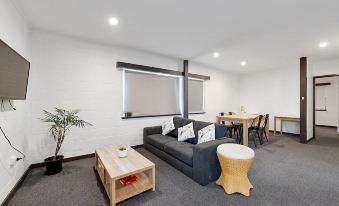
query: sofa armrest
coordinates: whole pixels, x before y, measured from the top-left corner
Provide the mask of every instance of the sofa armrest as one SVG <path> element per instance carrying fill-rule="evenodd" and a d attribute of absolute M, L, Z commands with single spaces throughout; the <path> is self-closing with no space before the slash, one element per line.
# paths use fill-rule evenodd
<path fill-rule="evenodd" d="M 225 138 L 223 139 L 218 139 L 204 143 L 198 144 L 193 148 L 193 179 L 195 179 L 198 183 L 202 185 L 206 185 L 212 181 L 216 180 L 220 175 L 220 166 L 218 158 L 216 152 L 217 148 L 220 144 L 229 143 L 235 143 L 235 140 L 234 140 L 230 138 Z"/>
<path fill-rule="evenodd" d="M 154 126 L 150 127 L 145 127 L 143 131 L 143 138 L 145 144 L 145 138 L 150 135 L 155 134 L 161 134 L 162 132 L 162 126 Z"/>

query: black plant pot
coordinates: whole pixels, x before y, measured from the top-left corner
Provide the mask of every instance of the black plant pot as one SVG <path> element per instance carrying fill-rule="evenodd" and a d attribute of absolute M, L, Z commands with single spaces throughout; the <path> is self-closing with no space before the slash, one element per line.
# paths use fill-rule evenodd
<path fill-rule="evenodd" d="M 62 161 L 64 157 L 65 156 L 59 155 L 58 155 L 56 160 L 53 160 L 54 156 L 46 158 L 44 161 L 45 161 L 46 169 L 46 175 L 53 175 L 58 173 L 62 171 Z"/>

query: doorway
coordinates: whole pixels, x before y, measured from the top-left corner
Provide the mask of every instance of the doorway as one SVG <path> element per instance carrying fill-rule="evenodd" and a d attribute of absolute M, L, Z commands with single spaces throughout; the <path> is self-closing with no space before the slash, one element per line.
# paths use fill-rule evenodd
<path fill-rule="evenodd" d="M 317 142 L 321 144 L 331 145 L 335 145 L 339 146 L 339 83 L 339 77 L 338 73 L 333 75 L 315 76 L 313 79 L 313 134 L 314 138 L 317 138 Z"/>

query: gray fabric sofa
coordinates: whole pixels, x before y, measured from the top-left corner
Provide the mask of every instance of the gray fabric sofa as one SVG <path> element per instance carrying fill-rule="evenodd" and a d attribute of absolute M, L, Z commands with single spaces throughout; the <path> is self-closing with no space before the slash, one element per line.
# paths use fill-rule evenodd
<path fill-rule="evenodd" d="M 184 142 L 177 141 L 178 128 L 190 123 L 193 122 L 194 129 L 196 138 L 199 130 L 211 124 L 207 122 L 196 121 L 179 117 L 174 117 L 174 124 L 176 129 L 167 135 L 162 135 L 162 127 L 160 126 L 148 127 L 144 128 L 143 140 L 144 148 L 153 153 L 179 170 L 201 185 L 206 185 L 215 180 L 220 176 L 220 165 L 216 153 L 217 146 L 224 143 L 235 143 L 235 140 L 228 138 L 229 134 L 227 128 L 223 125 L 215 124 L 215 128 L 216 140 L 204 143 L 197 144 L 197 138 L 188 140 Z"/>

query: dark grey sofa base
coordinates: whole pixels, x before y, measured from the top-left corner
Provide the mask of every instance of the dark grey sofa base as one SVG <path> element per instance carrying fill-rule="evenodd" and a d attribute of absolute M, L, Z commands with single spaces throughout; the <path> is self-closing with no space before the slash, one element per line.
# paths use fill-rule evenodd
<path fill-rule="evenodd" d="M 225 139 L 217 140 L 206 143 L 214 146 L 208 146 L 203 149 L 206 150 L 210 150 L 207 152 L 205 151 L 198 155 L 194 156 L 194 157 L 199 164 L 201 169 L 195 169 L 174 157 L 166 152 L 159 149 L 144 141 L 144 148 L 157 156 L 188 176 L 198 183 L 203 186 L 208 184 L 213 181 L 214 181 L 220 176 L 221 172 L 220 165 L 216 153 L 216 148 L 219 144 L 228 143 L 235 143 L 235 140 L 228 138 Z"/>
<path fill-rule="evenodd" d="M 157 156 L 161 159 L 165 161 L 177 169 L 182 172 L 186 175 L 191 178 L 193 178 L 193 168 L 191 167 L 179 160 L 163 151 L 162 151 L 155 147 L 150 144 L 144 144 L 144 148 L 151 152 Z"/>
<path fill-rule="evenodd" d="M 174 134 L 165 135 L 161 135 L 163 127 L 159 126 L 148 127 L 144 128 L 143 140 L 144 148 L 155 154 L 157 156 L 185 174 L 201 185 L 206 185 L 215 180 L 221 175 L 220 166 L 216 152 L 218 145 L 226 143 L 235 143 L 235 139 L 228 138 L 228 133 L 226 127 L 222 125 L 215 124 L 216 140 L 211 141 L 199 144 L 197 144 L 190 142 L 178 142 L 175 135 L 177 129 L 174 130 Z M 201 122 L 178 117 L 174 117 L 173 119 L 176 129 L 188 123 L 193 122 L 195 133 L 202 128 L 211 124 L 212 123 Z"/>

